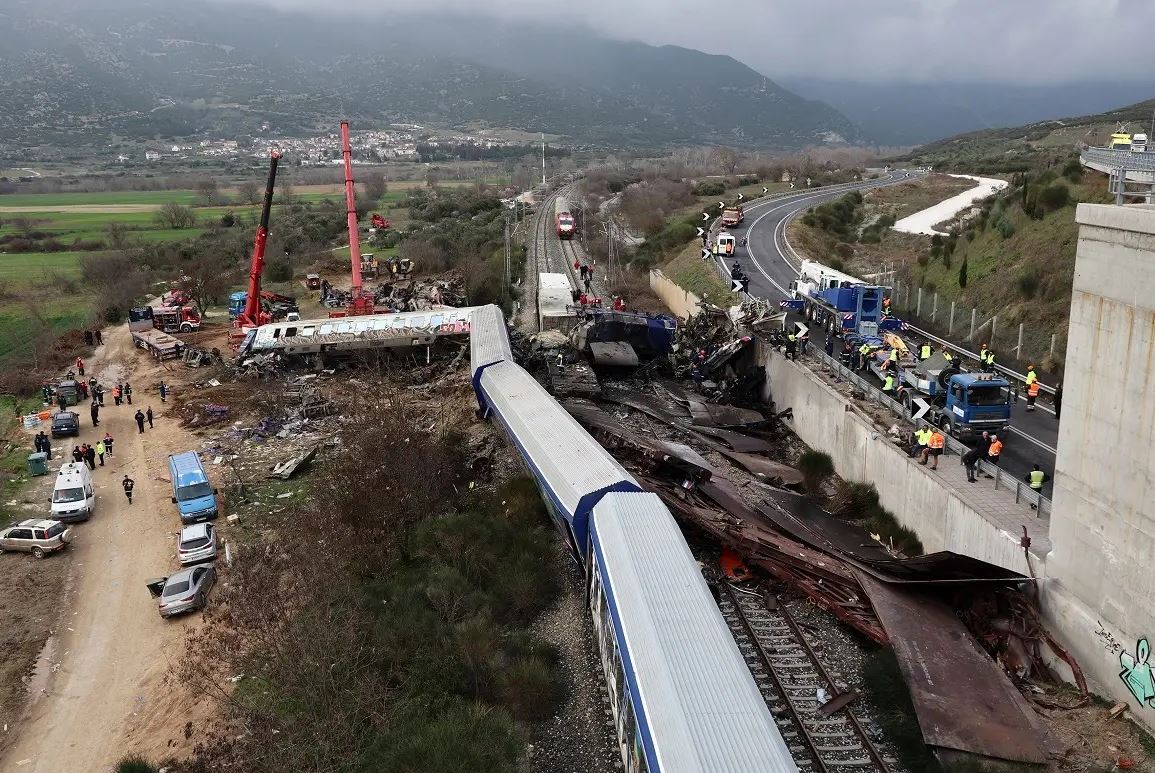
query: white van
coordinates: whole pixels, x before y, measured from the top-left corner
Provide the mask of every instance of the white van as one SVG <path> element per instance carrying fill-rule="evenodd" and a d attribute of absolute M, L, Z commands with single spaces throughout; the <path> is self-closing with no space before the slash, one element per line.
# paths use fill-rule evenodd
<path fill-rule="evenodd" d="M 51 518 L 63 522 L 87 520 L 93 515 L 95 504 L 95 495 L 91 472 L 84 462 L 71 462 L 62 465 L 52 492 Z"/>

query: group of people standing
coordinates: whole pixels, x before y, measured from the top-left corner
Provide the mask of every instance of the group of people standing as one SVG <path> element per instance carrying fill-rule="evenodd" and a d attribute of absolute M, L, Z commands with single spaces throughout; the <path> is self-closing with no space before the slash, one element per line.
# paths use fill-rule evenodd
<path fill-rule="evenodd" d="M 94 471 L 99 460 L 99 466 L 105 466 L 105 456 L 112 458 L 114 439 L 107 431 L 103 438 L 93 445 L 86 443 L 74 447 L 72 453 L 73 461 L 85 464 Z"/>

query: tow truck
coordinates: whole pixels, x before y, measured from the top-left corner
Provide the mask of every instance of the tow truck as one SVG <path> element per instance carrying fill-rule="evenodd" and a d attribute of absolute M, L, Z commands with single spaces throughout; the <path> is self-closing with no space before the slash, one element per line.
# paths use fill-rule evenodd
<path fill-rule="evenodd" d="M 201 316 L 195 309 L 185 306 L 162 306 L 153 308 L 152 324 L 155 328 L 166 333 L 187 333 L 199 330 L 201 326 Z"/>
<path fill-rule="evenodd" d="M 737 204 L 724 208 L 721 218 L 721 226 L 724 228 L 737 228 L 744 220 L 744 214 L 742 204 Z"/>
<path fill-rule="evenodd" d="M 995 433 L 1003 431 L 1009 425 L 1011 410 L 1010 382 L 996 374 L 965 372 L 941 353 L 936 353 L 926 360 L 915 363 L 901 356 L 894 371 L 889 370 L 887 365 L 892 347 L 876 349 L 868 363 L 868 369 L 883 381 L 891 371 L 896 375 L 896 392 L 909 416 L 922 418 L 941 429 L 946 433 L 964 441 L 975 438 L 984 431 Z"/>
<path fill-rule="evenodd" d="M 886 331 L 896 331 L 902 328 L 902 320 L 883 314 L 883 298 L 889 295 L 890 288 L 867 284 L 856 278 L 814 261 L 803 260 L 799 277 L 789 284 L 790 299 L 782 302 L 782 308 L 803 312 L 807 322 L 825 328 L 828 335 L 836 334 L 875 337 Z"/>

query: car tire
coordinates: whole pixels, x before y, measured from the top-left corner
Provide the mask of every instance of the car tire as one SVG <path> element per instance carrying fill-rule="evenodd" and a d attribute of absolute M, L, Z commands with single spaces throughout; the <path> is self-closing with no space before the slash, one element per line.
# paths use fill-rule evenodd
<path fill-rule="evenodd" d="M 180 332 L 187 333 L 192 332 L 192 326 L 186 323 L 180 326 Z"/>
<path fill-rule="evenodd" d="M 34 546 L 31 551 L 32 556 L 38 559 L 43 559 L 47 555 L 43 548 L 38 546 Z"/>

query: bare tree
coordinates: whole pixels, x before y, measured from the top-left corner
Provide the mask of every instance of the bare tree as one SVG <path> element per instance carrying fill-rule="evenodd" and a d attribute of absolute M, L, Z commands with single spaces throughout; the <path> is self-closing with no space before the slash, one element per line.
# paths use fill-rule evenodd
<path fill-rule="evenodd" d="M 711 152 L 711 156 L 713 163 L 727 175 L 734 175 L 738 164 L 738 154 L 734 149 L 726 146 L 716 146 Z"/>
<path fill-rule="evenodd" d="M 197 195 L 197 203 L 203 206 L 213 206 L 222 202 L 222 196 L 217 181 L 213 178 L 203 178 L 197 181 L 195 188 Z"/>
<path fill-rule="evenodd" d="M 178 287 L 186 293 L 196 306 L 201 315 L 205 314 L 208 307 L 216 304 L 228 289 L 238 268 L 237 264 L 221 253 L 216 251 L 203 253 L 180 267 L 183 275 Z"/>
<path fill-rule="evenodd" d="M 181 229 L 194 227 L 196 220 L 195 211 L 190 207 L 174 203 L 166 203 L 157 211 L 156 218 L 160 224 L 171 229 Z"/>
<path fill-rule="evenodd" d="M 261 202 L 262 198 L 262 192 L 259 186 L 255 181 L 249 180 L 244 180 L 237 188 L 239 199 L 244 203 L 250 205 L 255 205 Z"/>
<path fill-rule="evenodd" d="M 111 221 L 105 226 L 105 231 L 108 237 L 109 246 L 115 250 L 123 250 L 127 248 L 128 244 L 128 228 L 123 222 Z"/>
<path fill-rule="evenodd" d="M 384 175 L 374 173 L 368 175 L 362 182 L 363 193 L 366 198 L 369 205 L 376 204 L 387 194 L 388 188 Z"/>
<path fill-rule="evenodd" d="M 148 275 L 128 252 L 108 252 L 80 256 L 81 275 L 85 286 L 92 290 L 96 298 L 98 311 L 104 320 L 113 321 L 120 320 L 148 288 Z"/>

